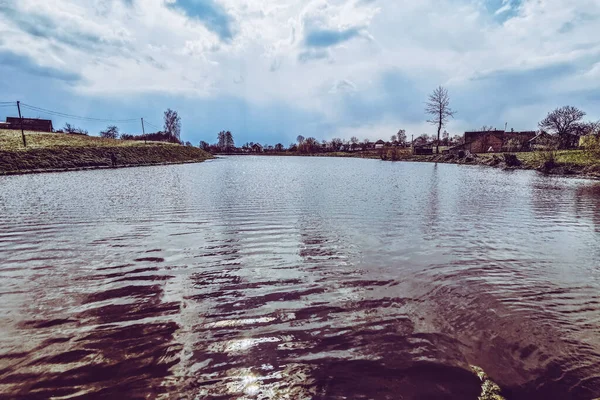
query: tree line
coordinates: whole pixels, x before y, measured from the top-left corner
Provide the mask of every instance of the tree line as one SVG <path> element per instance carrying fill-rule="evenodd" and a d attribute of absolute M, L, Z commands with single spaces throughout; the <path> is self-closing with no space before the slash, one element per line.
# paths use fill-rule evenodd
<path fill-rule="evenodd" d="M 163 113 L 163 130 L 155 132 L 137 135 L 121 132 L 117 125 L 110 125 L 98 133 L 100 137 L 108 139 L 115 139 L 126 140 L 167 142 L 180 144 L 184 144 L 181 139 L 181 119 L 177 112 L 169 108 Z M 56 133 L 61 133 L 79 135 L 84 135 L 88 136 L 89 132 L 85 129 L 74 126 L 69 123 L 65 123 L 65 126 L 61 129 L 56 131 Z M 190 142 L 184 143 L 191 146 Z"/>

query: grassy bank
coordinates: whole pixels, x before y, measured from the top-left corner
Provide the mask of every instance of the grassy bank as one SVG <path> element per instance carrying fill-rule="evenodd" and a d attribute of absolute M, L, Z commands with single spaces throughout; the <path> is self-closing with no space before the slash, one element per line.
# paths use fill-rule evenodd
<path fill-rule="evenodd" d="M 173 144 L 153 142 L 126 141 L 76 135 L 30 132 L 26 132 L 27 148 L 22 147 L 21 132 L 15 131 L 0 130 L 0 174 L 9 174 L 112 167 L 113 157 L 119 167 L 177 163 L 200 162 L 214 157 L 200 149 Z"/>
<path fill-rule="evenodd" d="M 480 165 L 508 169 L 526 169 L 537 170 L 546 174 L 561 175 L 570 175 L 600 179 L 600 157 L 581 150 L 572 150 L 556 151 L 551 153 L 541 152 L 512 153 L 517 159 L 507 160 L 503 154 L 479 154 L 461 158 L 457 156 L 448 154 L 430 155 L 413 155 L 410 149 L 390 149 L 349 152 L 337 152 L 306 154 L 291 152 L 275 152 L 255 154 L 250 155 L 271 156 L 297 156 L 320 157 L 345 157 L 379 159 L 387 161 L 402 161 L 448 163 L 471 165 Z M 554 159 L 550 164 L 549 158 Z"/>
<path fill-rule="evenodd" d="M 566 150 L 549 153 L 547 152 L 531 152 L 504 154 L 478 154 L 462 158 L 452 155 L 410 156 L 399 159 L 404 160 L 422 162 L 427 162 L 450 163 L 472 165 L 481 165 L 506 169 L 525 169 L 536 170 L 549 175 L 556 175 L 575 176 L 598 179 L 600 178 L 600 158 L 589 153 L 579 150 Z"/>

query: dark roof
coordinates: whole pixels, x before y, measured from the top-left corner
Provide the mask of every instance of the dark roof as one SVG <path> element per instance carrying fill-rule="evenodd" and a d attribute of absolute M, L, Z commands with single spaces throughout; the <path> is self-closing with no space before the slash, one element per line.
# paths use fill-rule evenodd
<path fill-rule="evenodd" d="M 382 140 L 378 140 L 378 141 L 374 143 L 376 144 L 384 144 L 386 143 Z"/>
<path fill-rule="evenodd" d="M 17 126 L 21 126 L 22 124 L 24 128 L 38 129 L 51 132 L 53 128 L 52 121 L 50 120 L 31 118 L 24 118 L 20 119 L 19 117 L 6 117 L 6 123 Z"/>

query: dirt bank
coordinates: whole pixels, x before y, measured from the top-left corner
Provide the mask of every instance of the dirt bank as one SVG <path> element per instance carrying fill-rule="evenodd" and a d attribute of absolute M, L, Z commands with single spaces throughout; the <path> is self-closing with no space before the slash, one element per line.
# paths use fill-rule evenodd
<path fill-rule="evenodd" d="M 544 162 L 533 158 L 531 153 L 525 153 L 521 154 L 488 154 L 479 156 L 474 154 L 467 157 L 460 158 L 453 154 L 424 156 L 411 156 L 398 161 L 449 163 L 468 165 L 481 165 L 510 170 L 511 169 L 536 170 L 542 173 L 550 175 L 573 176 L 594 179 L 600 179 L 600 160 L 596 163 L 589 162 L 585 163 L 563 162 Z"/>
<path fill-rule="evenodd" d="M 84 145 L 36 146 L 34 139 L 30 148 L 0 147 L 0 174 L 13 174 L 101 168 L 138 166 L 198 162 L 213 158 L 213 156 L 198 148 L 170 144 L 156 143 L 120 143 L 124 141 L 101 141 L 89 138 Z M 35 135 L 28 135 L 32 140 Z"/>

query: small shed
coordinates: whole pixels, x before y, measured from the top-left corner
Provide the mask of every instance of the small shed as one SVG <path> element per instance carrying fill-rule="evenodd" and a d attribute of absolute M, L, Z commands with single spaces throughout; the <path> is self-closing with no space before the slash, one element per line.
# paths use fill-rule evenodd
<path fill-rule="evenodd" d="M 6 129 L 10 129 L 17 130 L 22 129 L 30 131 L 41 132 L 53 132 L 53 125 L 51 120 L 29 118 L 7 117 L 6 120 Z"/>

